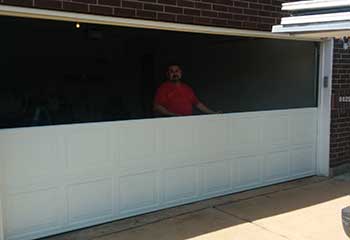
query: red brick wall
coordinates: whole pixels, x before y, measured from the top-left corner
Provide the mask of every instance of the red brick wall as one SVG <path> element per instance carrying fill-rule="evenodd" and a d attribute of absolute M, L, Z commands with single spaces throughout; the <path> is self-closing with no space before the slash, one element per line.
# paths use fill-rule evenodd
<path fill-rule="evenodd" d="M 272 25 L 279 24 L 282 14 L 280 10 L 281 4 L 288 0 L 0 0 L 0 4 L 59 10 L 113 16 L 156 20 L 161 21 L 215 26 L 228 27 L 257 30 L 271 31 Z"/>
<path fill-rule="evenodd" d="M 331 155 L 330 153 L 331 166 L 336 166 L 345 163 L 350 163 L 350 102 L 347 101 L 350 100 L 350 50 L 344 50 L 340 41 L 336 41 L 334 47 L 333 75 L 332 94 L 331 130 Z M 339 97 L 345 97 L 344 101 L 339 101 Z"/>

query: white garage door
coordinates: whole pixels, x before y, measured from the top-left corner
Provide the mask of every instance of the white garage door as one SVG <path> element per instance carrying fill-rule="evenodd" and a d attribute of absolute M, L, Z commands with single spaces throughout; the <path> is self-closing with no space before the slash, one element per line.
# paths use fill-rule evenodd
<path fill-rule="evenodd" d="M 58 233 L 168 207 L 302 177 L 315 174 L 317 121 L 317 108 L 226 114 L 221 115 L 201 116 L 99 123 L 0 130 L 0 139 L 3 215 L 5 239 L 30 239 Z"/>

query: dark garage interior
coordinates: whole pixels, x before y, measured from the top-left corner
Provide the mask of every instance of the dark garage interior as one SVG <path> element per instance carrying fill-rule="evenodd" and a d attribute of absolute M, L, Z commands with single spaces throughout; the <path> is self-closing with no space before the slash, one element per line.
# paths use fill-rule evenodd
<path fill-rule="evenodd" d="M 29 126 L 151 118 L 153 114 L 152 108 L 154 95 L 157 88 L 165 79 L 165 70 L 169 64 L 179 64 L 184 72 L 183 80 L 193 88 L 199 99 L 212 108 L 225 113 L 311 107 L 317 107 L 318 43 L 297 41 L 200 34 L 86 24 L 80 24 L 80 28 L 76 28 L 76 23 L 7 17 L 0 17 L 0 23 L 2 31 L 0 64 L 2 73 L 0 91 L 0 128 L 22 127 Z"/>

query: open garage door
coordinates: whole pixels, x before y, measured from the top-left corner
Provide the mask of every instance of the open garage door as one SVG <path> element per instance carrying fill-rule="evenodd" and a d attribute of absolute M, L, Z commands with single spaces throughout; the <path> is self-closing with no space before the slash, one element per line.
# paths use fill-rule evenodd
<path fill-rule="evenodd" d="M 187 203 L 322 173 L 318 161 L 320 154 L 319 150 L 320 109 L 319 78 L 323 76 L 325 47 L 324 43 L 252 38 L 197 35 L 177 37 L 177 33 L 153 32 L 149 30 L 131 29 L 114 31 L 106 29 L 100 30 L 95 26 L 78 34 L 79 40 L 73 38 L 78 30 L 71 28 L 72 35 L 59 23 L 49 23 L 51 31 L 30 31 L 31 37 L 40 32 L 39 38 L 49 43 L 39 55 L 39 48 L 26 49 L 22 46 L 16 54 L 9 53 L 9 57 L 2 64 L 17 69 L 16 75 L 32 77 L 19 78 L 24 85 L 16 85 L 16 78 L 8 82 L 8 89 L 15 90 L 16 96 L 9 95 L 5 102 L 13 104 L 13 108 L 1 108 L 3 116 L 12 116 L 4 120 L 0 130 L 0 175 L 3 228 L 6 240 L 23 240 L 42 237 Z M 178 55 L 193 65 L 184 72 L 189 76 L 201 76 L 191 83 L 200 97 L 226 113 L 222 114 L 166 118 L 151 118 L 144 103 L 150 95 L 138 90 L 149 90 L 153 87 L 138 80 L 154 80 L 158 77 L 145 70 L 160 68 L 169 54 Z M 13 112 L 15 107 L 28 106 L 33 103 L 43 106 L 45 96 L 54 96 L 59 88 L 59 98 L 46 108 L 42 120 L 12 117 L 24 111 Z M 113 101 L 116 112 L 100 112 L 108 107 L 99 97 L 118 92 L 118 85 L 120 95 L 125 101 L 108 98 L 108 103 Z M 43 67 L 31 72 L 18 70 L 33 70 L 30 64 L 37 66 L 39 59 L 30 63 L 27 57 L 34 52 L 40 59 Z M 51 53 L 55 40 L 61 43 L 59 35 L 71 43 Z M 21 102 L 16 102 L 16 97 L 29 92 L 34 91 Z M 35 117 L 37 108 L 28 107 L 25 112 Z M 54 68 L 59 61 L 69 63 L 67 68 Z M 172 39 L 182 47 L 174 51 L 174 44 L 167 48 Z M 25 28 L 8 27 L 12 31 L 26 32 Z M 102 42 L 103 36 L 113 36 L 113 41 Z M 137 78 L 137 71 L 147 74 L 148 78 Z M 118 75 L 112 82 L 107 81 L 110 73 Z M 64 110 L 49 114 L 51 108 Z M 51 34 L 51 41 L 47 41 L 44 34 Z M 111 63 L 111 71 L 106 71 L 106 66 Z M 141 63 L 141 67 L 135 70 L 136 63 Z M 79 54 L 71 51 L 81 48 Z M 23 20 L 27 29 L 31 25 Z M 19 24 L 20 20 L 16 19 L 13 24 Z M 68 69 L 70 74 L 61 74 Z M 15 41 L 10 39 L 8 47 Z M 40 79 L 34 77 L 41 72 Z M 92 104 L 98 102 L 102 108 Z M 63 100 L 63 106 L 56 103 Z M 122 74 L 126 69 L 128 74 Z"/>

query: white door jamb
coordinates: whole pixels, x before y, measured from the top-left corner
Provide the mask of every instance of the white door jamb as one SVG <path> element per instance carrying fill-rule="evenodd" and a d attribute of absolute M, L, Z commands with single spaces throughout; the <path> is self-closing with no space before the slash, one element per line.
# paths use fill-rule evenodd
<path fill-rule="evenodd" d="M 318 119 L 317 152 L 317 161 L 316 165 L 317 171 L 317 175 L 322 176 L 329 176 L 330 162 L 330 134 L 331 112 L 331 102 L 332 80 L 333 56 L 333 39 L 323 41 L 320 45 L 319 81 L 318 96 Z"/>

